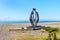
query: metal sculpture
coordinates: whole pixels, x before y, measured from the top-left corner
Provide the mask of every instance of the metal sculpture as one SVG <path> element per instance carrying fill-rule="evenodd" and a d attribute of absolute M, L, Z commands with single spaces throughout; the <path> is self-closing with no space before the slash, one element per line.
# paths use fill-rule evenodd
<path fill-rule="evenodd" d="M 32 26 L 35 27 L 36 27 L 39 20 L 39 15 L 35 8 L 33 8 L 33 10 L 30 15 L 30 21 Z"/>
<path fill-rule="evenodd" d="M 30 15 L 30 21 L 32 25 L 33 26 L 26 27 L 16 28 L 10 29 L 10 31 L 14 31 L 18 30 L 16 31 L 21 30 L 22 32 L 22 30 L 26 31 L 24 30 L 39 30 L 45 28 L 45 26 L 37 26 L 37 24 L 39 20 L 39 15 L 35 8 L 33 8 L 33 10 Z"/>

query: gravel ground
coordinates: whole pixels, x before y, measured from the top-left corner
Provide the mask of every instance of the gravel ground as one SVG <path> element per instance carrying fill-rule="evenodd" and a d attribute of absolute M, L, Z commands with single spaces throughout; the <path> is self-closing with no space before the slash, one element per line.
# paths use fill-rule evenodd
<path fill-rule="evenodd" d="M 0 40 L 9 40 L 10 37 L 19 36 L 27 36 L 25 35 L 32 36 L 47 36 L 49 35 L 45 32 L 33 31 L 22 32 L 16 31 L 9 31 L 9 29 L 14 28 L 27 27 L 31 25 L 32 24 L 0 24 Z M 60 28 L 60 23 L 41 23 L 43 24 L 39 23 L 41 24 L 37 24 L 41 26 L 46 26 L 47 27 L 48 26 L 53 27 Z"/>

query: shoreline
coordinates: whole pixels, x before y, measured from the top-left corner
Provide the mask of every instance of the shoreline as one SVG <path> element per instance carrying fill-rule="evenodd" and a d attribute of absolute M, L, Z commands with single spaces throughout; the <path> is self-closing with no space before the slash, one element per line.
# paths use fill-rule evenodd
<path fill-rule="evenodd" d="M 29 24 L 31 22 L 27 21 L 14 21 L 8 22 L 10 21 L 4 22 L 5 21 L 1 22 L 0 23 L 1 24 Z M 60 23 L 60 21 L 40 21 L 37 23 Z"/>
<path fill-rule="evenodd" d="M 0 28 L 1 26 L 6 27 L 17 27 L 15 28 L 23 27 L 27 27 L 32 26 L 31 23 L 25 23 L 23 24 L 0 24 Z M 51 22 L 47 23 L 37 23 L 37 26 L 42 26 L 49 27 L 53 27 L 60 28 L 60 22 Z"/>

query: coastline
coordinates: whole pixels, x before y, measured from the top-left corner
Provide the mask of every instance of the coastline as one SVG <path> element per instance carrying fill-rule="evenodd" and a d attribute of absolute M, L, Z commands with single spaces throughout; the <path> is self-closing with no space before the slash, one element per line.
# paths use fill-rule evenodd
<path fill-rule="evenodd" d="M 17 27 L 15 28 L 23 27 L 27 27 L 31 26 L 31 23 L 24 23 L 20 24 L 0 24 L 0 28 L 1 26 L 4 27 L 6 26 L 7 27 Z M 47 22 L 45 23 L 37 23 L 37 26 L 41 26 L 50 27 L 56 27 L 56 28 L 60 27 L 60 22 Z"/>

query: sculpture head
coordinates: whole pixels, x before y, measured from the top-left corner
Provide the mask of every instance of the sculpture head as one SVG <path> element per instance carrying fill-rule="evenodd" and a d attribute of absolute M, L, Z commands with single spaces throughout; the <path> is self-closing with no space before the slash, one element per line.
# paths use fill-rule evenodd
<path fill-rule="evenodd" d="M 33 8 L 33 11 L 37 10 L 35 9 L 37 8 Z"/>

